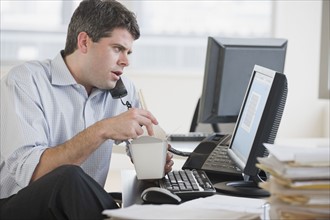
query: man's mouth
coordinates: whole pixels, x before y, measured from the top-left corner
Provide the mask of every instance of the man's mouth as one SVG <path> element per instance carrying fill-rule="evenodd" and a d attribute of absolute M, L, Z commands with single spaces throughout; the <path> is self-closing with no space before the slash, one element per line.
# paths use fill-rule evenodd
<path fill-rule="evenodd" d="M 118 76 L 122 75 L 122 71 L 112 71 L 112 73 Z"/>

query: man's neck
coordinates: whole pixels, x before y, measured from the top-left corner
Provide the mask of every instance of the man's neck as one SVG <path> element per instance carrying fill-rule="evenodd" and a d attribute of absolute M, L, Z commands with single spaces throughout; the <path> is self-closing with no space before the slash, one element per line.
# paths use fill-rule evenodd
<path fill-rule="evenodd" d="M 75 52 L 71 54 L 64 57 L 63 58 L 63 59 L 71 74 L 73 78 L 74 78 L 77 83 L 84 86 L 88 95 L 88 97 L 91 93 L 93 89 L 94 88 L 90 86 L 86 86 L 80 78 L 80 74 L 78 73 L 81 73 L 79 62 L 79 59 L 76 59 L 76 55 Z"/>

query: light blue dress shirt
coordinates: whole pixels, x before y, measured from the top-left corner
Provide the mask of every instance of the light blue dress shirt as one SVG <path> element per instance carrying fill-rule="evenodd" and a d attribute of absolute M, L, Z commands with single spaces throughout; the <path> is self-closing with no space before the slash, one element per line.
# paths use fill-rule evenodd
<path fill-rule="evenodd" d="M 27 62 L 12 69 L 1 81 L 1 129 L 0 192 L 0 198 L 4 198 L 16 193 L 21 189 L 27 186 L 44 150 L 63 143 L 99 120 L 117 115 L 128 109 L 121 103 L 120 99 L 113 99 L 109 91 L 94 89 L 89 97 L 84 87 L 76 82 L 69 71 L 60 53 L 52 60 L 46 60 L 42 62 L 36 61 Z M 103 187 L 105 183 L 110 165 L 113 140 L 107 140 L 95 151 L 89 157 L 80 167 Z M 139 106 L 136 90 L 132 82 L 122 75 L 123 81 L 128 92 L 127 96 L 123 98 L 123 102 L 130 101 L 133 107 Z"/>

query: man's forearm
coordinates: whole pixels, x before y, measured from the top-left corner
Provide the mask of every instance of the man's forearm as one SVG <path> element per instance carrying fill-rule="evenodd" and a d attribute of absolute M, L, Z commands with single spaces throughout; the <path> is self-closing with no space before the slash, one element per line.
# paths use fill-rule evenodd
<path fill-rule="evenodd" d="M 102 132 L 101 125 L 97 123 L 79 133 L 71 139 L 64 143 L 60 145 L 48 148 L 44 151 L 36 168 L 31 179 L 31 183 L 59 166 L 67 164 L 80 165 L 106 140 Z"/>

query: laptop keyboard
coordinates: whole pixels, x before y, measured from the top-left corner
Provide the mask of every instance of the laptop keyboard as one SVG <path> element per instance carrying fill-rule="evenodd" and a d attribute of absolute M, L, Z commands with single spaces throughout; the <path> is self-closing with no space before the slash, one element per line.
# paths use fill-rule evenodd
<path fill-rule="evenodd" d="M 201 170 L 175 170 L 170 172 L 163 178 L 159 181 L 159 185 L 161 188 L 165 188 L 177 195 L 183 200 L 188 200 L 203 197 L 209 196 L 215 194 L 216 191 L 211 182 L 208 178 L 205 172 Z"/>

